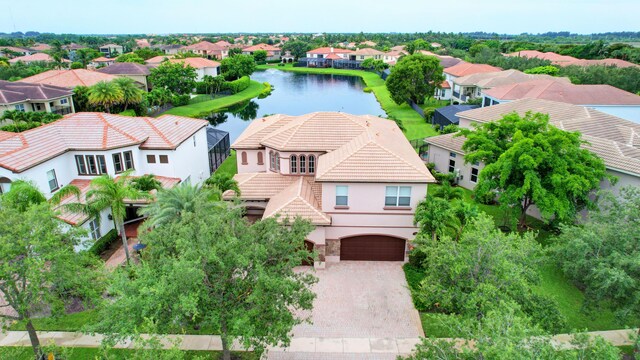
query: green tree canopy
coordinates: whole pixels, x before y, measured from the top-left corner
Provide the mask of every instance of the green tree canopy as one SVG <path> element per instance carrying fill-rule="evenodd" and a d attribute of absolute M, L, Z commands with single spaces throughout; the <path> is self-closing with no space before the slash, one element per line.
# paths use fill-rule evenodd
<path fill-rule="evenodd" d="M 141 235 L 141 241 L 149 245 L 143 261 L 130 267 L 130 271 L 117 272 L 111 288 L 112 302 L 101 311 L 101 322 L 95 329 L 117 339 L 130 335 L 147 319 L 153 322 L 160 333 L 180 331 L 181 328 L 197 325 L 218 332 L 222 338 L 224 359 L 230 359 L 230 345 L 233 338 L 239 338 L 245 346 L 252 346 L 259 351 L 280 341 L 288 344 L 291 327 L 303 321 L 292 314 L 291 309 L 310 309 L 315 296 L 309 287 L 316 281 L 311 273 L 293 271 L 294 267 L 311 255 L 304 247 L 304 240 L 312 228 L 308 222 L 298 219 L 288 224 L 281 224 L 273 218 L 250 224 L 243 216 L 241 207 L 206 207 L 182 213 L 176 221 L 169 222 Z"/>
<path fill-rule="evenodd" d="M 82 232 L 75 228 L 69 228 L 57 218 L 47 202 L 32 201 L 28 207 L 15 207 L 14 199 L 4 195 L 0 200 L 0 265 L 0 290 L 3 294 L 0 304 L 4 309 L 0 316 L 10 320 L 24 320 L 36 359 L 41 353 L 39 340 L 32 319 L 40 312 L 50 310 L 54 316 L 64 313 L 65 306 L 75 299 L 83 300 L 85 306 L 94 306 L 101 296 L 101 278 L 98 263 L 88 252 L 76 253 L 73 247 L 79 244 Z M 22 190 L 14 187 L 9 193 Z M 34 196 L 30 192 L 25 197 L 30 198 Z"/>
<path fill-rule="evenodd" d="M 197 75 L 195 69 L 190 66 L 185 66 L 181 63 L 162 62 L 158 67 L 151 70 L 149 78 L 154 88 L 165 88 L 174 93 L 179 94 L 190 94 L 195 87 Z"/>
<path fill-rule="evenodd" d="M 121 89 L 122 93 L 122 99 L 121 103 L 125 105 L 123 110 L 127 110 L 128 106 L 138 104 L 143 101 L 145 92 L 137 86 L 135 81 L 133 79 L 126 77 L 118 77 L 112 81 Z"/>
<path fill-rule="evenodd" d="M 294 41 L 289 41 L 283 44 L 282 51 L 290 51 L 293 56 L 297 59 L 306 57 L 306 53 L 313 48 L 310 44 L 304 41 L 298 40 L 292 40 Z"/>
<path fill-rule="evenodd" d="M 253 52 L 253 56 L 256 62 L 262 62 L 266 61 L 267 57 L 267 51 L 263 50 L 257 50 Z"/>
<path fill-rule="evenodd" d="M 638 245 L 640 241 L 640 189 L 636 187 L 622 188 L 619 197 L 609 193 L 601 193 L 600 210 L 590 212 L 588 220 L 579 226 L 567 225 L 561 227 L 561 233 L 554 242 L 553 255 L 568 278 L 584 289 L 587 308 L 595 309 L 610 306 L 614 309 L 623 325 L 639 327 L 637 321 L 640 317 L 640 249 Z"/>
<path fill-rule="evenodd" d="M 557 76 L 559 72 L 559 68 L 554 66 L 548 65 L 546 66 L 539 66 L 534 68 L 528 69 L 524 71 L 526 74 L 544 74 L 553 76 Z"/>
<path fill-rule="evenodd" d="M 526 212 L 534 203 L 544 218 L 559 221 L 571 221 L 582 208 L 594 206 L 589 196 L 592 191 L 600 187 L 600 181 L 607 177 L 604 162 L 590 151 L 583 148 L 584 142 L 579 133 L 563 131 L 549 124 L 549 116 L 545 114 L 528 112 L 523 118 L 514 112 L 497 121 L 485 123 L 473 129 L 461 129 L 459 133 L 467 138 L 463 146 L 465 153 L 465 161 L 469 163 L 482 162 L 486 165 L 480 173 L 475 191 L 478 198 L 487 198 L 499 196 L 502 205 L 520 209 L 520 227 L 526 226 Z"/>
<path fill-rule="evenodd" d="M 132 63 L 145 64 L 145 60 L 134 53 L 130 53 L 126 54 L 123 54 L 119 56 L 115 59 L 117 63 L 118 62 L 125 63 L 127 62 Z"/>
<path fill-rule="evenodd" d="M 256 63 L 254 59 L 251 55 L 236 55 L 236 56 L 224 58 L 221 62 L 221 71 L 226 80 L 230 81 L 238 79 L 244 76 L 249 76 L 255 71 L 256 67 Z"/>
<path fill-rule="evenodd" d="M 474 215 L 459 239 L 448 236 L 441 237 L 438 241 L 433 241 L 430 236 L 418 236 L 417 248 L 422 254 L 425 277 L 420 285 L 419 298 L 431 310 L 454 314 L 477 319 L 484 317 L 491 310 L 500 310 L 499 303 L 514 303 L 521 314 L 532 318 L 535 323 L 548 330 L 563 330 L 564 320 L 553 300 L 533 293 L 531 289 L 539 280 L 538 265 L 543 251 L 532 233 L 526 233 L 521 236 L 516 233 L 505 234 L 498 230 L 488 215 L 481 213 Z"/>
<path fill-rule="evenodd" d="M 88 103 L 94 106 L 102 106 L 108 114 L 110 112 L 112 107 L 120 103 L 124 100 L 124 95 L 122 90 L 118 84 L 113 81 L 105 82 L 107 81 L 101 81 L 88 88 Z"/>
<path fill-rule="evenodd" d="M 418 104 L 424 103 L 425 99 L 433 96 L 437 88 L 440 88 L 441 84 L 444 80 L 443 69 L 438 59 L 432 56 L 425 56 L 421 54 L 416 54 L 402 57 L 395 66 L 391 69 L 391 73 L 386 81 L 386 85 L 395 103 L 402 104 L 412 101 Z"/>

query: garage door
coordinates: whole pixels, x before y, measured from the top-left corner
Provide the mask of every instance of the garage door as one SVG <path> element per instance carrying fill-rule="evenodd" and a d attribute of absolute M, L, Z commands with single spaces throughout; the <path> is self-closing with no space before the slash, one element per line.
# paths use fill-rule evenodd
<path fill-rule="evenodd" d="M 392 237 L 377 235 L 369 235 L 365 236 L 357 236 L 342 239 L 340 247 L 340 260 L 346 260 L 375 261 L 403 261 L 405 253 L 405 240 Z"/>

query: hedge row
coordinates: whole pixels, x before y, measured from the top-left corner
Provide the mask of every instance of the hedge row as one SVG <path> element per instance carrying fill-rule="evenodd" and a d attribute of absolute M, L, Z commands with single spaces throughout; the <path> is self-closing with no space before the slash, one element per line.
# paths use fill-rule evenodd
<path fill-rule="evenodd" d="M 117 229 L 113 229 L 99 239 L 95 241 L 95 243 L 90 247 L 89 251 L 94 254 L 98 256 L 108 248 L 112 243 L 118 239 L 118 234 L 116 230 Z"/>
<path fill-rule="evenodd" d="M 246 89 L 250 86 L 250 79 L 248 76 L 244 76 L 239 79 L 229 82 L 226 83 L 226 85 L 230 91 L 234 94 L 238 93 Z"/>

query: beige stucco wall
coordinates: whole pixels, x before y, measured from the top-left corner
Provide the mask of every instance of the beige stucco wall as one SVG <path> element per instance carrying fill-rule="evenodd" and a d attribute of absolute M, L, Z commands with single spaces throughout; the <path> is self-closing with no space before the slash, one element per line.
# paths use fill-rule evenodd
<path fill-rule="evenodd" d="M 458 185 L 465 188 L 473 190 L 477 184 L 471 181 L 471 172 L 473 167 L 478 168 L 478 175 L 484 166 L 483 162 L 476 166 L 469 163 L 465 163 L 463 154 L 456 153 L 455 162 L 455 168 L 460 170 L 460 174 L 463 178 L 458 180 Z M 445 173 L 449 173 L 449 162 L 452 158 L 450 156 L 451 151 L 431 144 L 430 143 L 428 153 L 428 162 L 435 164 L 435 168 L 438 172 Z"/>
<path fill-rule="evenodd" d="M 268 161 L 269 161 L 267 153 L 265 153 L 265 150 L 249 149 L 237 149 L 236 151 L 237 157 L 238 173 L 265 172 L 267 171 L 268 167 Z M 247 164 L 242 164 L 242 155 L 243 151 L 247 153 Z M 258 154 L 259 152 L 263 154 L 263 164 L 258 164 Z"/>

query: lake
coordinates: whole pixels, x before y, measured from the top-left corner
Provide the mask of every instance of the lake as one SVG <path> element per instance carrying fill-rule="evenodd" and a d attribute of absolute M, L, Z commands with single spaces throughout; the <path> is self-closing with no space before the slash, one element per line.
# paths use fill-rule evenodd
<path fill-rule="evenodd" d="M 373 93 L 366 93 L 362 90 L 366 87 L 360 77 L 332 75 L 302 74 L 270 69 L 265 71 L 257 71 L 251 76 L 252 80 L 260 82 L 269 82 L 273 88 L 272 94 L 265 99 L 254 99 L 247 103 L 241 104 L 223 113 L 212 114 L 206 118 L 217 128 L 229 132 L 232 144 L 253 119 L 274 114 L 301 115 L 319 111 L 335 111 L 361 115 L 369 114 L 374 116 L 385 115 L 384 111 L 380 106 Z"/>

